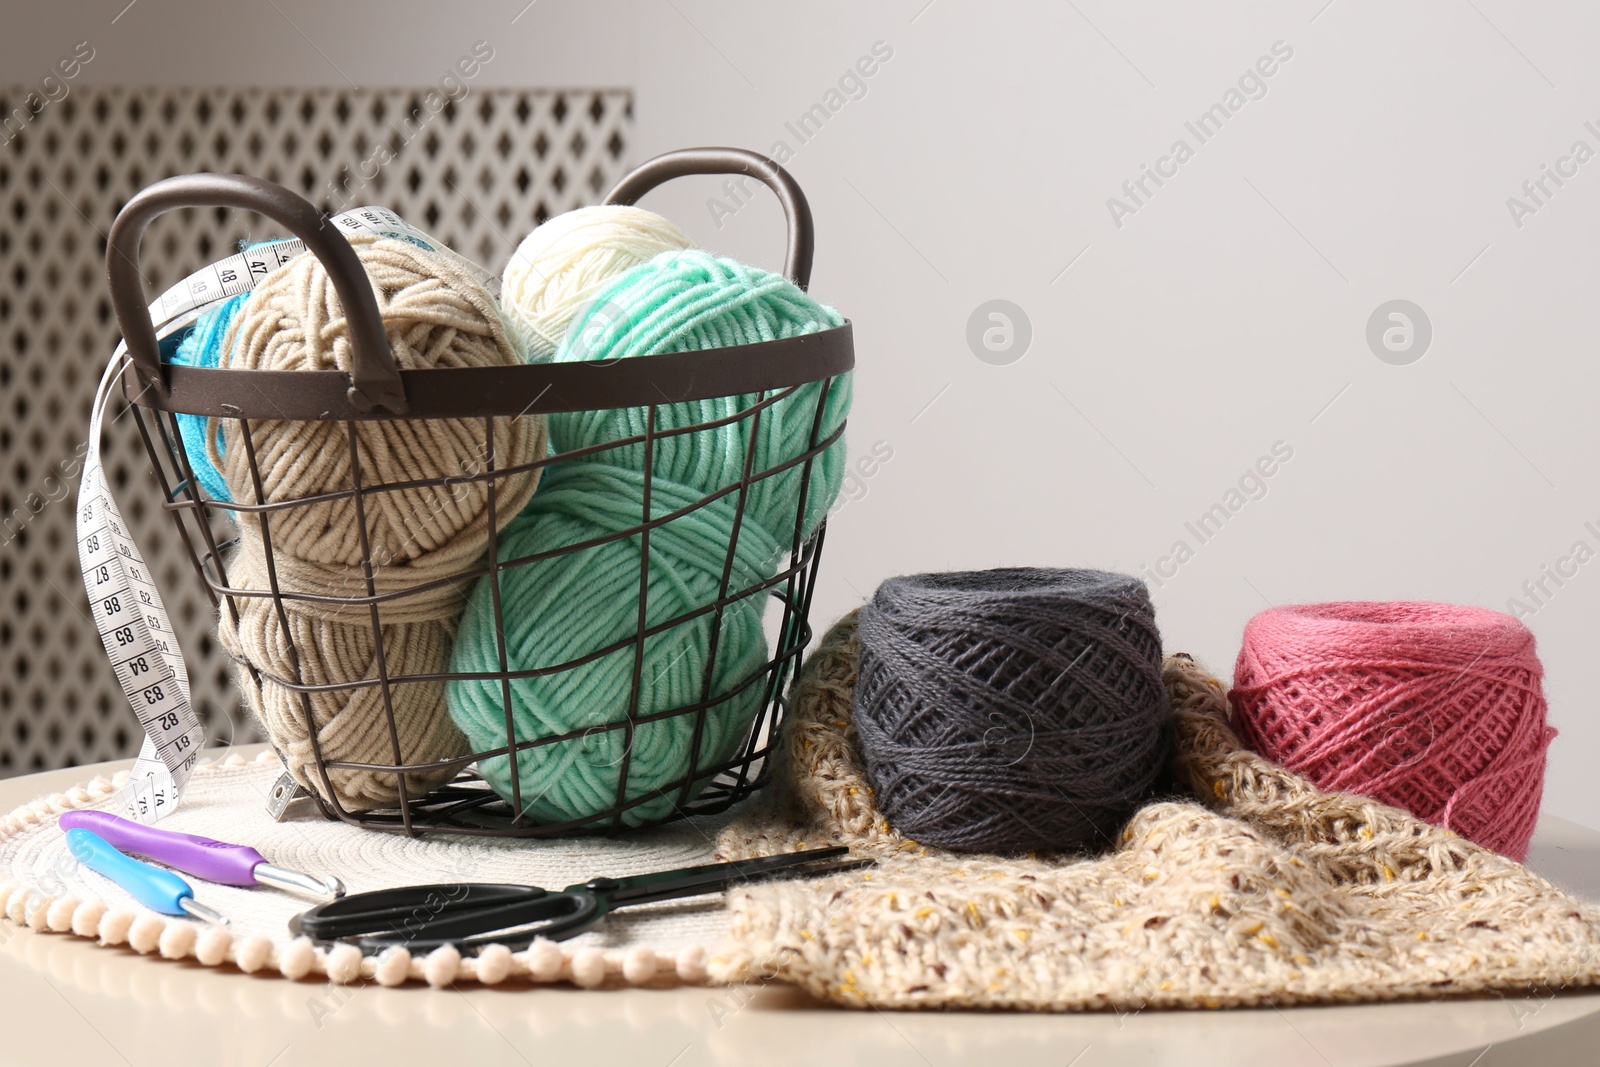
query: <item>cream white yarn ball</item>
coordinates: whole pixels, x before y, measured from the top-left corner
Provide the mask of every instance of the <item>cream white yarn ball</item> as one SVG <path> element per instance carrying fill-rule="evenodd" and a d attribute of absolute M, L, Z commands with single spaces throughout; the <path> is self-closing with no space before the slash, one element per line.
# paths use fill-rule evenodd
<path fill-rule="evenodd" d="M 545 361 L 554 354 L 574 317 L 610 280 L 661 253 L 689 248 L 692 242 L 668 220 L 652 212 L 631 206 L 603 205 L 576 209 L 552 218 L 533 230 L 513 254 L 503 273 L 502 304 L 507 320 L 516 327 L 527 347 L 528 361 Z"/>

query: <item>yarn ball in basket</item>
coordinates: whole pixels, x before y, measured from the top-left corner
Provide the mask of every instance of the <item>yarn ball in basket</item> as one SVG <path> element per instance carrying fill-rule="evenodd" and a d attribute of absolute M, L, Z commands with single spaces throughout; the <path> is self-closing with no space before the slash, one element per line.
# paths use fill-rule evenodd
<path fill-rule="evenodd" d="M 897 577 L 884 582 L 859 615 L 860 664 L 852 705 L 866 773 L 880 808 L 895 830 L 919 842 L 957 851 L 1000 853 L 1108 848 L 1122 825 L 1149 793 L 1166 760 L 1170 706 L 1163 687 L 1161 643 L 1147 589 L 1136 577 L 1090 570 L 1023 568 Z"/>
<path fill-rule="evenodd" d="M 515 775 L 524 813 L 541 824 L 578 823 L 623 803 L 620 822 L 636 827 L 669 818 L 736 755 L 767 695 L 764 592 L 733 600 L 716 616 L 723 569 L 730 557 L 729 596 L 769 579 L 792 546 L 797 508 L 799 469 L 752 487 L 736 532 L 737 492 L 694 506 L 741 479 L 752 432 L 747 419 L 656 440 L 651 473 L 645 471 L 642 447 L 621 446 L 557 463 L 525 512 L 501 536 L 498 552 L 507 665 L 511 671 L 548 671 L 510 680 L 511 714 L 516 742 L 574 736 L 478 761 L 481 774 L 508 801 Z M 829 329 L 843 319 L 779 277 L 694 250 L 661 255 L 621 276 L 573 322 L 555 360 L 608 360 L 749 343 Z M 804 455 L 811 449 L 822 382 L 792 390 L 761 411 L 754 472 Z M 478 752 L 507 746 L 507 719 L 500 680 L 458 679 L 447 687 L 451 713 Z M 475 589 L 454 649 L 451 672 L 496 673 L 502 669 L 489 578 Z M 558 454 L 624 437 L 645 423 L 644 409 L 552 416 L 551 438 Z M 750 409 L 760 398 L 750 396 L 658 406 L 658 428 L 682 427 Z M 820 521 L 840 489 L 843 437 L 812 459 L 809 512 Z M 665 628 L 645 638 L 634 697 L 643 538 L 619 533 L 641 523 L 647 478 L 653 519 L 684 513 L 650 530 L 645 628 Z M 831 381 L 817 441 L 841 429 L 850 400 L 849 378 Z M 592 547 L 522 563 L 523 558 L 600 538 Z M 672 619 L 699 610 L 695 618 L 668 626 Z"/>
<path fill-rule="evenodd" d="M 238 546 L 228 568 L 231 588 L 268 590 L 268 545 L 290 632 L 285 636 L 272 598 L 234 597 L 242 617 L 236 626 L 224 604 L 218 636 L 241 665 L 241 685 L 272 740 L 301 784 L 322 793 L 319 778 L 307 762 L 307 726 L 302 698 L 273 680 L 295 678 L 287 640 L 292 637 L 305 684 L 342 685 L 374 678 L 377 665 L 370 606 L 339 599 L 395 593 L 379 605 L 384 671 L 390 679 L 441 671 L 464 601 L 463 574 L 481 565 L 490 544 L 487 480 L 472 480 L 487 469 L 484 422 L 477 419 L 374 419 L 354 423 L 363 515 L 348 492 L 356 482 L 346 422 L 220 419 L 222 448 L 208 426 L 204 443 L 237 503 L 312 501 L 265 513 L 240 512 Z M 350 239 L 374 289 L 393 359 L 402 370 L 507 365 L 522 362 L 493 297 L 453 259 L 403 241 L 359 235 Z M 316 258 L 300 255 L 265 278 L 239 310 L 222 343 L 220 365 L 232 369 L 349 370 L 352 357 L 344 314 L 326 271 Z M 390 687 L 400 748 L 398 760 L 378 686 L 318 691 L 310 699 L 324 758 L 388 764 L 449 760 L 468 754 L 459 732 L 440 723 L 443 683 L 418 681 Z M 494 464 L 498 470 L 545 457 L 548 433 L 542 417 L 494 420 Z M 340 770 L 333 799 L 350 808 L 371 808 L 398 800 L 396 772 Z M 501 528 L 527 503 L 538 482 L 537 469 L 496 479 L 496 511 Z M 422 788 L 445 781 L 455 772 L 449 767 L 413 776 Z M 396 490 L 371 490 L 376 485 L 418 482 Z M 265 498 L 257 501 L 256 472 Z"/>
<path fill-rule="evenodd" d="M 668 220 L 652 212 L 632 206 L 600 205 L 580 208 L 555 216 L 535 228 L 520 244 L 503 271 L 502 298 L 508 320 L 521 330 L 529 361 L 546 361 L 556 354 L 571 321 L 597 293 L 619 275 L 665 252 L 690 247 L 690 240 Z"/>
<path fill-rule="evenodd" d="M 470 480 L 489 465 L 482 419 L 379 419 L 356 423 L 356 463 L 352 462 L 347 423 L 223 420 L 223 453 L 212 455 L 236 502 L 257 503 L 250 451 L 240 441 L 247 425 L 267 502 L 330 494 L 329 498 L 272 513 L 269 527 L 276 553 L 294 561 L 301 586 L 341 596 L 365 596 L 364 551 L 357 524 L 357 501 L 349 494 L 358 473 L 363 486 L 422 481 L 426 484 L 362 494 L 367 549 L 381 593 L 445 577 L 479 563 L 489 545 L 488 480 Z M 350 239 L 378 298 L 393 359 L 401 370 L 460 368 L 519 364 L 521 357 L 505 327 L 497 302 L 454 258 L 399 240 L 357 234 Z M 315 257 L 301 255 L 283 266 L 255 289 L 225 338 L 224 367 L 246 370 L 349 370 L 352 355 L 343 312 L 326 270 Z M 527 463 L 546 455 L 546 425 L 540 417 L 495 420 L 494 463 L 498 469 Z M 496 514 L 513 517 L 533 494 L 539 476 L 534 472 L 497 480 Z M 453 590 L 432 589 L 423 599 L 452 600 Z M 259 523 L 244 523 L 241 533 L 259 532 Z"/>
<path fill-rule="evenodd" d="M 248 298 L 249 293 L 240 293 L 204 311 L 180 341 L 170 361 L 177 365 L 215 367 L 220 366 L 224 340 L 239 310 Z M 230 502 L 232 498 L 225 480 L 209 456 L 220 453 L 224 445 L 220 438 L 220 426 L 203 416 L 179 412 L 176 416 L 185 455 L 197 481 L 211 499 Z M 207 437 L 208 426 L 213 431 L 209 444 Z"/>
<path fill-rule="evenodd" d="M 817 303 L 785 277 L 698 250 L 665 254 L 618 279 L 575 320 L 558 359 L 610 359 L 723 347 L 787 338 L 842 325 L 841 315 Z M 760 411 L 759 419 L 736 417 L 761 399 L 753 393 L 666 405 L 657 408 L 656 433 L 711 421 L 736 420 L 711 432 L 661 437 L 654 442 L 652 460 L 657 476 L 711 491 L 737 482 L 754 439 L 747 509 L 770 533 L 792 534 L 801 491 L 803 463 L 764 477 L 760 476 L 809 452 L 813 428 L 819 445 L 842 427 L 852 401 L 852 375 L 773 392 L 784 397 Z M 623 408 L 552 414 L 551 437 L 560 452 L 645 435 L 649 408 Z M 812 458 L 802 536 L 813 533 L 839 492 L 845 459 L 842 438 Z M 588 457 L 596 462 L 643 468 L 643 442 L 608 449 Z"/>
<path fill-rule="evenodd" d="M 1513 616 L 1483 608 L 1427 602 L 1336 602 L 1280 607 L 1260 613 L 1247 623 L 1230 694 L 1234 727 L 1249 747 L 1326 789 L 1359 793 L 1392 805 L 1519 861 L 1524 860 L 1540 808 L 1548 745 L 1557 733 L 1550 727 L 1533 632 Z"/>
<path fill-rule="evenodd" d="M 456 622 L 454 617 L 380 625 L 384 672 L 380 671 L 371 622 L 347 622 L 318 618 L 286 604 L 287 635 L 270 598 L 234 598 L 240 612 L 237 621 L 227 602 L 219 610 L 218 638 L 224 649 L 241 664 L 235 674 L 246 700 L 297 781 L 325 797 L 329 794 L 316 767 L 316 751 L 326 760 L 415 764 L 460 759 L 471 750 L 446 711 L 443 686 L 439 681 L 392 681 L 402 674 L 441 673 L 447 669 Z M 327 769 L 333 797 L 349 811 L 393 805 L 398 798 L 397 775 L 342 768 Z M 406 775 L 406 795 L 413 800 L 453 777 L 460 765 Z M 228 575 L 234 587 L 269 588 L 265 575 L 248 573 L 262 561 L 236 557 Z M 384 691 L 381 684 L 351 685 L 358 682 L 377 682 L 386 674 L 391 680 L 390 697 L 401 754 L 397 760 L 388 730 Z M 344 687 L 305 694 L 291 687 L 297 677 L 306 686 L 338 685 Z M 315 726 L 316 749 L 306 726 L 307 703 Z"/>

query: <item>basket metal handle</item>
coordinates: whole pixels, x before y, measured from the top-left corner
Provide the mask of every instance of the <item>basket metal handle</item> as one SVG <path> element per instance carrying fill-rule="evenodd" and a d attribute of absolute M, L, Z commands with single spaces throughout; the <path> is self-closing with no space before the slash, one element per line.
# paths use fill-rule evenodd
<path fill-rule="evenodd" d="M 141 240 L 148 224 L 161 214 L 183 207 L 229 207 L 252 211 L 272 219 L 302 241 L 327 269 L 345 314 L 353 354 L 348 399 L 357 410 L 368 413 L 380 408 L 401 416 L 409 410 L 401 378 L 390 351 L 381 315 L 363 266 L 345 237 L 306 200 L 278 184 L 246 175 L 201 173 L 172 177 L 154 183 L 131 198 L 116 217 L 108 238 L 107 271 L 111 303 L 141 387 L 166 398 L 168 387 L 138 265 Z"/>
<path fill-rule="evenodd" d="M 606 196 L 605 204 L 633 205 L 647 193 L 670 180 L 690 175 L 749 174 L 771 189 L 781 203 L 787 222 L 787 245 L 784 274 L 803 290 L 808 289 L 814 254 L 814 226 L 809 204 L 794 177 L 774 160 L 757 152 L 731 147 L 701 147 L 668 152 L 645 162 L 618 182 Z"/>

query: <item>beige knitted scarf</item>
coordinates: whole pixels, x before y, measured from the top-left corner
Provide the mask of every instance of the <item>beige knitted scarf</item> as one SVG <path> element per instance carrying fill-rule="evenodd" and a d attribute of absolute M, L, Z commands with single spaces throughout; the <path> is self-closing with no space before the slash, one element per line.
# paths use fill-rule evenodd
<path fill-rule="evenodd" d="M 732 939 L 711 962 L 711 977 L 733 982 L 771 975 L 841 1005 L 903 1008 L 964 1007 L 1064 1010 L 1346 1002 L 1591 985 L 1600 979 L 1600 913 L 1510 860 L 1398 810 L 1355 795 L 1326 793 L 1243 748 L 1229 726 L 1224 688 L 1184 655 L 1168 657 L 1163 674 L 1174 708 L 1174 778 L 1193 794 L 1145 805 L 1101 854 L 1016 857 L 953 854 L 907 841 L 882 818 L 864 776 L 850 711 L 857 661 L 854 614 L 835 625 L 806 666 L 783 737 L 771 799 L 724 830 L 718 852 L 732 858 L 840 842 L 879 859 L 876 867 L 812 882 L 776 883 L 731 893 Z"/>

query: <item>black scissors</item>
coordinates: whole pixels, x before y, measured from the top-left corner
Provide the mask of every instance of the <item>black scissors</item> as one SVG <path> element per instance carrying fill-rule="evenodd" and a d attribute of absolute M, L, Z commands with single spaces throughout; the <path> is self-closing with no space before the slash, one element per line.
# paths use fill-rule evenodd
<path fill-rule="evenodd" d="M 734 884 L 784 878 L 813 877 L 872 865 L 873 859 L 850 857 L 847 847 L 834 847 L 620 878 L 598 877 L 555 893 L 535 886 L 461 883 L 406 887 L 355 894 L 322 904 L 289 920 L 290 932 L 324 942 L 345 941 L 373 953 L 398 944 L 413 952 L 426 952 L 449 943 L 465 950 L 495 943 L 520 951 L 538 938 L 563 941 L 591 928 L 617 908 L 724 891 Z"/>

